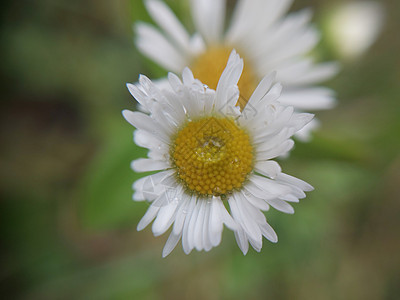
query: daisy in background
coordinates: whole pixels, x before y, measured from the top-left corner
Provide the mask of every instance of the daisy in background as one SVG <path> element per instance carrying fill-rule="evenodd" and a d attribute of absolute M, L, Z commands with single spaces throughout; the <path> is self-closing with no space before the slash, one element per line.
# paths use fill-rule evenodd
<path fill-rule="evenodd" d="M 241 95 L 238 103 L 242 110 L 262 77 L 277 70 L 277 79 L 284 87 L 280 102 L 294 107 L 299 111 L 312 111 L 332 108 L 335 102 L 333 91 L 315 85 L 330 78 L 338 72 L 336 63 L 315 63 L 312 57 L 307 55 L 319 41 L 318 31 L 310 24 L 311 12 L 307 10 L 285 15 L 293 0 L 238 0 L 233 15 L 229 22 L 225 19 L 226 11 L 226 0 L 190 0 L 194 24 L 197 32 L 191 36 L 164 2 L 157 0 L 144 0 L 149 13 L 160 29 L 148 24 L 139 22 L 135 27 L 137 36 L 136 45 L 143 54 L 156 62 L 169 71 L 180 73 L 188 65 L 195 77 L 214 90 L 233 48 L 244 58 L 244 71 L 238 84 Z M 319 125 L 314 119 L 305 129 L 297 133 L 296 137 L 305 141 L 310 138 L 310 131 Z M 161 80 L 158 85 L 168 87 L 167 82 Z M 229 24 L 228 29 L 223 25 Z"/>
<path fill-rule="evenodd" d="M 243 70 L 243 60 L 233 50 L 215 90 L 209 89 L 193 76 L 189 68 L 185 68 L 182 75 L 183 81 L 171 72 L 168 77 L 169 89 L 162 90 L 142 74 L 137 85 L 128 84 L 129 91 L 148 113 L 124 110 L 123 114 L 126 120 L 136 128 L 134 139 L 137 145 L 149 149 L 148 157 L 132 161 L 132 168 L 137 172 L 159 171 L 135 181 L 133 199 L 137 201 L 150 200 L 151 204 L 136 228 L 142 230 L 153 221 L 152 230 L 155 236 L 163 234 L 172 226 L 172 230 L 163 251 L 164 258 L 173 250 L 181 238 L 184 252 L 188 254 L 194 249 L 207 251 L 220 244 L 224 224 L 233 231 L 240 249 L 247 254 L 249 242 L 255 250 L 261 251 L 263 236 L 273 242 L 277 242 L 277 235 L 268 223 L 262 211 L 267 211 L 270 206 L 285 213 L 294 213 L 293 207 L 287 202 L 296 202 L 305 197 L 304 191 L 311 191 L 312 187 L 303 181 L 281 172 L 280 166 L 272 159 L 286 154 L 292 147 L 294 143 L 291 137 L 309 122 L 314 115 L 294 112 L 293 107 L 282 105 L 278 100 L 281 90 L 281 84 L 274 84 L 274 74 L 264 78 L 249 98 L 248 104 L 241 110 L 236 104 L 239 98 L 238 82 Z"/>

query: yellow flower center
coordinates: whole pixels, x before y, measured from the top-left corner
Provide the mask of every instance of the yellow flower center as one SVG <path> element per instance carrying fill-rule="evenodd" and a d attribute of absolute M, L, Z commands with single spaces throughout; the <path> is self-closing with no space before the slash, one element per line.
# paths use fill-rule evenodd
<path fill-rule="evenodd" d="M 219 79 L 227 64 L 232 48 L 220 46 L 214 46 L 209 48 L 192 62 L 191 69 L 195 77 L 208 86 L 213 89 L 216 89 Z M 247 102 L 257 86 L 257 77 L 254 71 L 242 55 L 244 62 L 244 69 L 238 84 L 240 95 L 237 105 L 243 110 Z"/>
<path fill-rule="evenodd" d="M 225 119 L 213 117 L 208 117 L 195 121 L 191 121 L 182 129 L 178 133 L 173 145 L 171 155 L 172 161 L 177 170 L 177 175 L 186 187 L 192 192 L 205 196 L 218 196 L 228 194 L 234 190 L 241 188 L 249 173 L 252 169 L 253 161 L 253 151 L 248 134 L 242 129 L 238 127 L 232 119 Z"/>

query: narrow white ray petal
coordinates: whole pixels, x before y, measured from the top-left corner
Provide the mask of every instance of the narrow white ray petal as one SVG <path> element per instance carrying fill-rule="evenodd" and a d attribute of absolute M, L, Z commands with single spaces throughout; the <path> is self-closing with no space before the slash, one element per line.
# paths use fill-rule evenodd
<path fill-rule="evenodd" d="M 144 172 L 160 170 L 164 170 L 170 168 L 170 166 L 168 162 L 164 161 L 156 161 L 152 159 L 146 159 L 143 158 L 132 161 L 131 166 L 132 169 L 136 172 Z"/>
<path fill-rule="evenodd" d="M 272 193 L 265 187 L 266 188 L 261 188 L 250 181 L 244 187 L 246 194 L 250 194 L 257 198 L 264 200 L 276 198 L 278 196 L 277 195 Z M 288 192 L 291 190 L 287 186 L 285 190 Z"/>
<path fill-rule="evenodd" d="M 300 141 L 307 142 L 311 140 L 312 136 L 312 131 L 320 127 L 320 121 L 317 119 L 315 118 L 311 120 L 311 121 L 298 131 L 296 132 L 295 137 L 296 139 Z"/>
<path fill-rule="evenodd" d="M 190 218 L 191 214 L 186 217 L 185 222 L 183 227 L 182 240 L 182 244 L 183 250 L 185 254 L 189 254 L 191 252 L 193 248 L 190 247 L 188 241 L 188 232 L 189 226 L 188 226 L 190 222 Z"/>
<path fill-rule="evenodd" d="M 138 49 L 145 55 L 156 62 L 162 66 L 166 69 L 174 72 L 178 72 L 184 68 L 187 63 L 187 59 L 184 54 L 177 49 L 168 39 L 157 30 L 151 26 L 143 23 L 136 23 L 135 30 L 137 34 L 136 44 Z"/>
<path fill-rule="evenodd" d="M 203 246 L 205 251 L 210 251 L 213 246 L 211 242 L 210 236 L 209 233 L 210 218 L 212 202 L 210 201 L 206 201 L 205 213 L 202 236 L 203 242 Z"/>
<path fill-rule="evenodd" d="M 236 204 L 242 219 L 242 224 L 247 234 L 252 240 L 258 249 L 262 247 L 262 236 L 261 231 L 258 225 L 255 220 L 256 216 L 249 208 L 249 202 L 242 197 L 240 193 L 236 193 L 233 195 L 236 200 Z"/>
<path fill-rule="evenodd" d="M 278 198 L 282 200 L 284 200 L 290 202 L 295 202 L 295 203 L 299 202 L 299 199 L 295 196 L 291 194 L 286 194 L 288 195 L 279 196 Z"/>
<path fill-rule="evenodd" d="M 293 127 L 298 131 L 304 127 L 312 121 L 314 117 L 314 114 L 302 113 L 295 113 L 297 114 L 293 114 L 293 115 L 290 122 L 292 127 Z"/>
<path fill-rule="evenodd" d="M 258 67 L 261 67 L 262 73 L 268 72 L 272 69 L 280 69 L 278 68 L 271 68 L 274 64 L 274 59 L 273 54 L 277 53 L 281 50 L 286 50 L 287 45 L 292 45 L 295 40 L 301 38 L 308 28 L 308 24 L 313 14 L 307 9 L 302 11 L 290 14 L 283 19 L 276 23 L 265 31 L 260 28 L 255 34 L 249 36 L 248 43 L 253 43 L 257 45 L 252 52 L 252 59 L 259 62 Z M 267 35 L 268 39 L 257 40 L 255 39 L 263 34 Z M 270 69 L 266 69 L 269 65 Z"/>
<path fill-rule="evenodd" d="M 294 141 L 292 140 L 286 140 L 286 141 L 282 143 L 278 146 L 273 149 L 271 149 L 267 151 L 259 152 L 256 156 L 257 160 L 267 160 L 272 159 L 285 154 L 294 146 Z"/>
<path fill-rule="evenodd" d="M 247 254 L 249 246 L 248 244 L 248 240 L 244 232 L 244 230 L 240 229 L 236 230 L 235 229 L 234 233 L 237 243 L 239 247 L 245 256 Z"/>
<path fill-rule="evenodd" d="M 264 237 L 265 237 L 270 241 L 274 243 L 278 242 L 278 237 L 276 233 L 272 227 L 267 223 L 260 225 L 260 228 Z"/>
<path fill-rule="evenodd" d="M 286 86 L 289 85 L 292 87 L 318 83 L 329 79 L 338 73 L 340 69 L 338 63 L 330 62 L 326 63 L 322 63 L 314 65 L 311 61 L 307 60 L 302 60 L 296 64 L 290 64 L 287 66 L 278 69 L 278 73 L 277 80 L 281 82 Z"/>
<path fill-rule="evenodd" d="M 298 187 L 304 191 L 313 191 L 314 189 L 311 185 L 306 182 L 302 180 L 287 174 L 283 173 L 282 173 L 277 177 L 278 179 L 291 184 Z"/>
<path fill-rule="evenodd" d="M 145 3 L 148 11 L 152 17 L 155 22 L 165 31 L 172 40 L 184 50 L 186 50 L 189 48 L 189 44 L 190 36 L 186 30 L 169 7 L 163 2 L 156 0 L 146 0 Z"/>
<path fill-rule="evenodd" d="M 134 143 L 141 147 L 151 149 L 151 148 L 158 149 L 165 148 L 167 145 L 156 137 L 152 135 L 149 135 L 147 131 L 141 130 L 135 130 L 133 134 L 134 136 Z"/>
<path fill-rule="evenodd" d="M 250 237 L 248 235 L 248 239 L 250 243 L 250 244 L 253 248 L 255 251 L 260 252 L 262 248 L 262 235 L 261 237 L 261 241 L 260 239 L 256 240 L 254 240 Z"/>
<path fill-rule="evenodd" d="M 182 72 L 182 77 L 184 85 L 190 86 L 191 85 L 192 85 L 195 80 L 195 79 L 191 70 L 187 67 L 185 67 Z"/>
<path fill-rule="evenodd" d="M 133 84 L 127 83 L 127 87 L 132 96 L 135 98 L 138 103 L 146 107 L 148 106 L 149 97 L 143 91 L 139 89 L 139 87 Z"/>
<path fill-rule="evenodd" d="M 253 205 L 255 207 L 261 210 L 265 211 L 269 210 L 269 204 L 261 198 L 257 197 L 246 190 L 247 191 L 242 191 L 243 197 L 247 199 L 247 201 Z M 261 189 L 260 191 L 262 192 Z"/>
<path fill-rule="evenodd" d="M 139 129 L 145 130 L 146 131 L 160 139 L 165 143 L 169 143 L 170 138 L 162 129 L 162 127 L 149 116 L 143 113 L 139 112 L 134 112 L 127 110 L 123 110 L 123 113 L 122 111 L 124 117 L 130 124 Z"/>
<path fill-rule="evenodd" d="M 218 205 L 217 201 L 222 201 L 218 198 L 214 197 L 211 202 L 210 216 L 209 221 L 209 233 L 211 242 L 213 246 L 215 246 L 219 245 L 222 236 L 223 224 L 221 216 L 223 214 L 218 210 L 220 210 L 220 206 Z"/>
<path fill-rule="evenodd" d="M 333 91 L 327 88 L 317 87 L 312 88 L 294 89 L 288 90 L 283 93 L 280 98 L 281 103 L 285 105 L 289 105 L 293 106 L 298 109 L 305 110 L 314 110 L 329 109 L 334 106 L 336 101 L 334 95 Z"/>
<path fill-rule="evenodd" d="M 205 216 L 206 206 L 206 201 L 203 199 L 200 200 L 200 205 L 198 215 L 195 224 L 193 228 L 193 243 L 197 251 L 201 251 L 202 250 L 204 246 L 203 239 L 203 229 Z"/>
<path fill-rule="evenodd" d="M 177 235 L 172 232 L 169 237 L 163 249 L 162 256 L 164 258 L 170 254 L 176 246 L 178 243 L 182 235 L 181 233 Z"/>
<path fill-rule="evenodd" d="M 261 174 L 265 176 L 267 176 L 273 179 L 279 174 L 281 173 L 281 168 L 279 164 L 277 162 L 273 161 L 257 161 L 255 165 L 255 170 Z"/>
<path fill-rule="evenodd" d="M 222 201 L 219 197 L 213 197 L 213 200 L 211 201 L 215 201 L 217 206 L 218 206 L 218 210 L 222 221 L 226 226 L 232 230 L 234 230 L 237 228 L 237 224 L 236 223 L 228 212 Z"/>
<path fill-rule="evenodd" d="M 145 214 L 139 222 L 137 226 L 137 230 L 140 231 L 142 230 L 150 224 L 156 216 L 160 208 L 155 206 L 151 205 L 148 209 Z"/>
<path fill-rule="evenodd" d="M 219 81 L 216 89 L 215 104 L 215 109 L 218 113 L 222 110 L 226 111 L 227 110 L 235 106 L 229 106 L 228 101 L 232 103 L 231 99 L 229 99 L 229 95 L 231 95 L 231 87 L 236 87 L 243 70 L 243 58 L 242 60 L 235 50 L 232 50 L 227 65 L 222 74 Z"/>
<path fill-rule="evenodd" d="M 177 201 L 176 201 L 171 202 L 171 203 L 160 208 L 157 217 L 153 223 L 152 228 L 152 229 L 154 236 L 158 236 L 166 232 L 171 225 L 174 219 L 174 217 L 178 203 Z"/>
<path fill-rule="evenodd" d="M 203 95 L 203 102 L 204 114 L 205 116 L 210 115 L 211 115 L 214 103 L 215 95 L 215 91 L 211 89 L 207 88 L 205 91 L 205 93 Z"/>
<path fill-rule="evenodd" d="M 203 203 L 201 199 L 200 198 L 197 202 L 195 207 L 190 217 L 190 221 L 188 225 L 187 238 L 189 248 L 192 249 L 195 247 L 195 228 L 198 216 L 199 216 L 200 210 L 202 203 Z"/>
<path fill-rule="evenodd" d="M 168 75 L 168 79 L 171 86 L 173 90 L 177 93 L 181 92 L 183 88 L 183 84 L 179 77 L 175 74 L 171 72 L 169 72 Z"/>
<path fill-rule="evenodd" d="M 276 51 L 269 53 L 270 59 L 269 68 L 276 69 L 278 65 L 282 64 L 285 61 L 289 60 L 294 57 L 303 55 L 311 50 L 318 42 L 320 38 L 319 32 L 313 27 L 308 27 L 303 33 L 299 33 L 295 36 L 283 47 L 276 48 Z"/>
<path fill-rule="evenodd" d="M 223 32 L 223 28 L 225 20 L 225 12 L 226 0 L 192 0 L 191 5 L 193 18 L 197 29 L 203 36 L 205 40 L 209 43 L 215 43 L 220 41 Z"/>
<path fill-rule="evenodd" d="M 256 31 L 255 37 L 264 32 L 282 16 L 287 11 L 293 0 L 254 0 L 250 1 L 246 0 L 240 0 L 236 7 L 231 24 L 228 30 L 227 36 L 228 42 L 239 42 L 248 36 L 249 32 Z"/>
<path fill-rule="evenodd" d="M 190 204 L 191 197 L 183 193 L 182 195 L 183 201 L 182 199 L 182 204 L 177 212 L 173 228 L 173 232 L 176 236 L 182 232 L 185 220 L 189 212 L 191 212 L 190 208 L 194 206 Z"/>
<path fill-rule="evenodd" d="M 150 198 L 150 194 L 149 196 L 148 194 L 154 193 L 156 196 L 152 204 L 153 206 L 162 207 L 167 206 L 170 204 L 171 200 L 169 193 L 168 193 L 166 188 L 160 184 L 159 185 L 153 186 L 152 189 L 147 189 L 149 190 L 144 191 L 144 195 L 148 198 Z"/>
<path fill-rule="evenodd" d="M 190 53 L 192 57 L 198 56 L 200 54 L 206 51 L 206 47 L 207 49 L 205 42 L 203 38 L 199 33 L 194 33 L 196 34 L 193 34 L 190 40 Z"/>
<path fill-rule="evenodd" d="M 271 180 L 267 178 L 257 175 L 253 175 L 248 179 L 259 188 L 270 194 L 275 195 L 285 195 L 291 192 L 291 191 L 290 187 L 284 185 L 279 183 L 274 180 Z"/>
<path fill-rule="evenodd" d="M 171 176 L 174 174 L 174 170 L 167 170 L 165 171 L 159 172 L 142 178 L 136 181 L 133 185 L 133 189 L 138 190 L 148 190 L 153 191 L 155 186 L 159 185 L 162 182 L 167 178 L 171 178 L 173 180 L 175 179 Z"/>
<path fill-rule="evenodd" d="M 154 185 L 158 185 L 162 180 L 173 175 L 174 171 L 170 170 L 159 172 L 158 173 L 144 177 L 139 179 L 133 183 L 132 187 L 135 192 L 133 196 L 133 199 L 137 201 L 149 200 L 151 199 L 146 199 L 143 194 L 143 190 L 144 191 L 148 190 L 153 191 L 153 187 Z"/>
<path fill-rule="evenodd" d="M 261 101 L 261 100 L 268 92 L 271 88 L 276 76 L 276 72 L 269 73 L 271 74 L 265 76 L 258 85 L 249 100 L 249 103 L 253 105 Z"/>
<path fill-rule="evenodd" d="M 158 121 L 156 122 L 161 125 L 162 129 L 167 136 L 172 136 L 176 131 L 176 120 L 174 120 L 172 116 L 166 114 L 165 109 L 162 105 L 158 105 L 153 108 L 152 113 L 154 119 Z"/>
<path fill-rule="evenodd" d="M 251 227 L 246 226 L 248 225 L 244 216 L 239 206 L 240 199 L 239 201 L 237 198 L 235 193 L 233 196 L 228 199 L 228 201 L 233 218 L 235 219 L 238 224 L 240 224 L 241 228 L 245 231 L 246 235 L 252 234 L 250 229 Z"/>
<path fill-rule="evenodd" d="M 191 196 L 191 198 L 185 219 L 184 226 L 183 224 L 182 244 L 185 254 L 189 254 L 192 251 L 193 247 L 190 247 L 189 242 L 189 225 L 192 217 L 195 211 L 197 204 L 196 200 L 197 201 L 195 196 Z"/>
<path fill-rule="evenodd" d="M 291 205 L 286 202 L 282 200 L 276 199 L 267 200 L 267 202 L 274 208 L 280 211 L 285 213 L 292 214 L 294 213 L 294 209 Z"/>

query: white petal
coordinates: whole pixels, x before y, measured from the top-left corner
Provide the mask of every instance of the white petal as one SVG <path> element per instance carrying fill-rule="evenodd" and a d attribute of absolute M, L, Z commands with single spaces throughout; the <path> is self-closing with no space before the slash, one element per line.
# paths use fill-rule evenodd
<path fill-rule="evenodd" d="M 285 213 L 292 214 L 294 213 L 294 210 L 292 206 L 286 202 L 282 200 L 277 199 L 273 199 L 271 200 L 267 200 L 267 201 L 271 206 L 280 211 Z"/>
<path fill-rule="evenodd" d="M 227 34 L 228 41 L 233 42 L 239 42 L 248 36 L 253 31 L 257 30 L 257 35 L 264 32 L 286 12 L 293 0 L 240 0 L 236 7 L 229 30 Z"/>
<path fill-rule="evenodd" d="M 134 133 L 134 143 L 141 147 L 150 149 L 153 148 L 157 149 L 157 148 L 161 149 L 166 147 L 166 144 L 164 143 L 156 137 L 152 135 L 149 135 L 147 131 L 141 130 L 135 130 Z"/>
<path fill-rule="evenodd" d="M 218 198 L 214 197 L 212 200 L 211 205 L 210 215 L 209 222 L 209 233 L 211 242 L 213 246 L 215 246 L 219 245 L 222 236 L 223 224 L 220 211 L 219 212 L 220 207 L 217 203 L 217 201 L 222 201 Z"/>
<path fill-rule="evenodd" d="M 255 207 L 261 210 L 265 211 L 269 210 L 269 204 L 265 201 L 263 200 L 264 198 L 257 197 L 249 192 L 244 192 L 243 197 Z M 263 194 L 259 196 L 264 196 Z M 261 189 L 260 192 L 262 193 Z"/>
<path fill-rule="evenodd" d="M 167 170 L 167 171 L 158 172 L 158 173 L 141 178 L 134 182 L 132 187 L 135 191 L 133 198 L 138 201 L 148 200 L 150 201 L 155 199 L 149 199 L 144 196 L 143 192 L 146 191 L 154 191 L 154 187 L 156 186 L 166 178 L 171 177 L 174 173 L 175 172 L 171 170 Z"/>
<path fill-rule="evenodd" d="M 162 256 L 164 258 L 169 255 L 176 246 L 179 241 L 181 237 L 181 233 L 177 235 L 172 232 L 169 237 L 163 249 Z"/>
<path fill-rule="evenodd" d="M 185 67 L 182 72 L 182 77 L 184 85 L 189 86 L 193 84 L 195 80 L 194 76 L 191 70 L 187 67 Z"/>
<path fill-rule="evenodd" d="M 237 229 L 237 225 L 236 223 L 228 212 L 221 199 L 214 196 L 212 201 L 215 201 L 217 206 L 218 206 L 218 210 L 222 221 L 226 226 L 232 230 L 233 230 Z"/>
<path fill-rule="evenodd" d="M 265 76 L 258 85 L 256 89 L 253 93 L 249 100 L 249 103 L 253 105 L 261 101 L 261 100 L 268 92 L 271 88 L 272 84 L 274 81 L 276 76 L 276 72 L 272 72 L 271 74 Z"/>
<path fill-rule="evenodd" d="M 147 225 L 151 223 L 156 216 L 159 210 L 159 207 L 154 207 L 156 206 L 151 205 L 148 209 L 145 214 L 140 221 L 137 226 L 137 230 L 140 231 L 144 229 Z"/>
<path fill-rule="evenodd" d="M 291 149 L 293 148 L 294 144 L 293 140 L 287 140 L 276 147 L 267 151 L 262 151 L 264 152 L 257 153 L 257 160 L 267 160 L 272 159 L 285 154 Z"/>
<path fill-rule="evenodd" d="M 151 26 L 143 23 L 137 23 L 135 27 L 137 34 L 136 44 L 138 49 L 145 55 L 156 62 L 162 66 L 166 69 L 175 72 L 179 72 L 187 65 L 188 61 L 184 54 L 171 43 L 168 39 L 157 30 Z"/>
<path fill-rule="evenodd" d="M 191 201 L 191 197 L 186 195 L 184 192 L 182 195 L 183 199 L 182 204 L 179 209 L 176 216 L 173 228 L 173 233 L 176 235 L 181 234 L 183 229 L 184 223 L 187 215 L 190 213 L 194 206 L 190 201 Z"/>
<path fill-rule="evenodd" d="M 279 196 L 279 199 L 284 200 L 290 202 L 295 202 L 295 203 L 299 202 L 299 199 L 295 196 L 291 194 L 286 194 L 288 195 Z"/>
<path fill-rule="evenodd" d="M 221 40 L 225 18 L 225 12 L 226 0 L 192 0 L 191 2 L 192 12 L 193 18 L 197 29 L 203 36 L 208 43 L 215 43 Z"/>
<path fill-rule="evenodd" d="M 175 74 L 170 72 L 168 74 L 168 79 L 170 84 L 172 88 L 176 93 L 181 92 L 182 88 L 183 88 L 183 84 L 179 77 Z"/>
<path fill-rule="evenodd" d="M 143 92 L 143 91 L 139 89 L 139 87 L 133 84 L 127 83 L 127 87 L 132 96 L 137 100 L 137 102 L 147 108 L 149 99 L 148 95 Z"/>
<path fill-rule="evenodd" d="M 291 184 L 298 187 L 304 191 L 313 191 L 314 189 L 311 185 L 306 182 L 302 180 L 287 174 L 283 173 L 281 173 L 280 175 L 279 173 L 278 179 Z"/>
<path fill-rule="evenodd" d="M 248 244 L 248 240 L 244 232 L 245 231 L 241 229 L 237 229 L 239 230 L 234 231 L 234 233 L 237 243 L 239 247 L 245 256 L 247 254 L 249 246 Z"/>
<path fill-rule="evenodd" d="M 333 91 L 327 88 L 317 87 L 312 87 L 314 88 L 294 89 L 288 90 L 283 93 L 282 94 L 279 100 L 282 104 L 294 106 L 295 108 L 303 110 L 315 110 L 328 109 L 332 108 L 335 104 L 335 99 Z"/>
<path fill-rule="evenodd" d="M 239 194 L 235 194 L 228 200 L 231 210 L 231 212 L 234 218 L 242 227 L 246 234 L 254 240 L 258 240 L 261 235 L 261 231 L 260 230 L 253 220 L 249 218 L 245 211 L 245 207 L 241 205 L 242 203 L 242 199 L 238 199 L 237 196 Z"/>
<path fill-rule="evenodd" d="M 266 193 L 274 195 L 285 195 L 291 192 L 291 188 L 275 181 L 258 175 L 254 175 L 249 178 L 249 180 L 259 188 L 265 191 Z"/>
<path fill-rule="evenodd" d="M 300 141 L 307 142 L 311 140 L 312 136 L 312 131 L 320 127 L 320 121 L 317 119 L 315 118 L 311 120 L 311 121 L 298 131 L 296 132 L 295 137 L 296 139 Z"/>
<path fill-rule="evenodd" d="M 242 225 L 250 239 L 256 244 L 256 248 L 262 248 L 262 234 L 259 226 L 256 221 L 257 215 L 248 207 L 252 205 L 239 193 L 235 193 L 234 198 L 236 195 L 236 203 L 239 210 L 240 216 L 241 214 Z"/>
<path fill-rule="evenodd" d="M 211 201 L 206 201 L 206 207 L 204 220 L 203 229 L 203 237 L 202 235 L 204 250 L 206 251 L 210 251 L 213 246 L 211 242 L 210 236 L 209 233 L 210 216 L 211 212 L 211 205 L 212 207 Z"/>
<path fill-rule="evenodd" d="M 281 168 L 277 162 L 273 161 L 257 161 L 255 165 L 255 170 L 261 174 L 265 176 L 267 176 L 273 179 L 279 174 L 281 173 Z"/>
<path fill-rule="evenodd" d="M 174 219 L 174 215 L 176 211 L 176 208 L 178 204 L 175 200 L 168 205 L 161 207 L 155 220 L 152 226 L 153 235 L 158 236 L 162 234 L 166 232 L 171 225 Z"/>
<path fill-rule="evenodd" d="M 263 236 L 264 236 L 269 240 L 274 243 L 276 243 L 278 240 L 277 234 L 276 233 L 272 227 L 267 223 L 260 225 L 260 228 L 262 232 Z"/>
<path fill-rule="evenodd" d="M 195 230 L 197 219 L 199 215 L 201 206 L 203 202 L 202 203 L 202 199 L 199 199 L 196 204 L 195 208 L 194 208 L 192 213 L 190 217 L 190 221 L 188 226 L 187 235 L 188 245 L 190 249 L 193 249 L 195 246 Z"/>
<path fill-rule="evenodd" d="M 168 35 L 175 43 L 185 50 L 189 48 L 189 40 L 190 38 L 188 33 L 169 7 L 163 2 L 156 0 L 145 0 L 146 7 L 153 19 Z"/>
<path fill-rule="evenodd" d="M 201 251 L 202 250 L 204 246 L 203 241 L 203 229 L 205 216 L 206 208 L 206 200 L 202 199 L 199 200 L 200 204 L 198 215 L 196 219 L 196 222 L 193 228 L 193 242 L 195 247 L 197 251 Z"/>
<path fill-rule="evenodd" d="M 329 79 L 338 73 L 339 67 L 337 63 L 330 62 L 328 63 L 322 63 L 314 65 L 311 60 L 303 59 L 298 62 L 294 64 L 290 64 L 284 67 L 278 69 L 278 73 L 277 80 L 283 83 L 283 85 L 292 87 L 318 83 Z"/>
<path fill-rule="evenodd" d="M 176 120 L 174 120 L 172 116 L 165 113 L 165 108 L 164 111 L 162 105 L 158 105 L 154 107 L 153 108 L 152 112 L 153 118 L 158 121 L 157 122 L 158 124 L 162 124 L 162 130 L 165 134 L 167 136 L 172 136 L 176 131 Z"/>
<path fill-rule="evenodd" d="M 165 132 L 160 125 L 155 122 L 151 117 L 143 113 L 139 112 L 134 112 L 127 110 L 123 110 L 123 115 L 126 120 L 132 125 L 137 128 L 140 129 L 144 130 L 155 136 L 159 138 L 163 141 L 167 143 L 169 143 L 170 138 Z"/>
<path fill-rule="evenodd" d="M 170 168 L 169 163 L 165 161 L 156 161 L 152 159 L 147 159 L 141 158 L 131 162 L 131 168 L 136 172 L 144 172 L 160 170 L 164 170 L 168 168 Z"/>
<path fill-rule="evenodd" d="M 216 89 L 215 104 L 215 110 L 224 114 L 226 110 L 228 112 L 230 108 L 234 108 L 236 103 L 232 97 L 232 87 L 236 87 L 243 70 L 243 58 L 242 60 L 235 50 L 232 50 L 227 65 L 222 74 L 220 78 Z M 231 96 L 231 99 L 228 97 Z"/>
<path fill-rule="evenodd" d="M 183 249 L 185 254 L 189 254 L 193 248 L 193 246 L 189 244 L 189 226 L 194 213 L 195 213 L 197 205 L 195 196 L 192 196 L 190 202 L 190 209 L 188 209 L 187 213 L 183 227 L 182 242 Z"/>

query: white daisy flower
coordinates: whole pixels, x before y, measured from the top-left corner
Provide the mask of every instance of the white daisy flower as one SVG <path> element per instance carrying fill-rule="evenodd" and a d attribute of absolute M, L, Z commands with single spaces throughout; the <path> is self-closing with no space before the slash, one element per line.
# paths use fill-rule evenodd
<path fill-rule="evenodd" d="M 128 84 L 129 91 L 149 113 L 124 110 L 123 115 L 127 121 L 135 127 L 134 140 L 138 145 L 149 149 L 148 157 L 132 161 L 132 169 L 137 172 L 159 171 L 135 181 L 133 199 L 137 201 L 150 201 L 151 205 L 139 223 L 137 229 L 142 230 L 153 221 L 152 230 L 155 236 L 163 234 L 172 226 L 172 230 L 163 252 L 164 257 L 172 251 L 181 238 L 184 252 L 188 254 L 194 249 L 207 251 L 220 244 L 224 224 L 234 232 L 240 248 L 246 255 L 249 241 L 255 250 L 261 251 L 263 235 L 272 242 L 277 242 L 277 235 L 267 221 L 262 211 L 267 211 L 270 206 L 285 213 L 294 213 L 293 207 L 287 202 L 297 202 L 306 195 L 303 191 L 311 191 L 312 187 L 303 181 L 282 173 L 279 164 L 271 160 L 288 152 L 295 143 L 289 138 L 312 119 L 313 115 L 294 112 L 293 107 L 283 106 L 278 100 L 281 90 L 281 84 L 273 84 L 274 76 L 265 77 L 258 86 L 242 111 L 236 105 L 239 95 L 237 84 L 243 69 L 243 60 L 233 51 L 215 91 L 205 87 L 187 67 L 183 72 L 183 81 L 170 72 L 168 78 L 171 89 L 161 90 L 145 76 L 140 76 L 138 85 Z"/>
<path fill-rule="evenodd" d="M 136 45 L 143 54 L 156 62 L 169 71 L 180 72 L 188 65 L 192 71 L 194 76 L 214 90 L 217 86 L 218 81 L 233 48 L 244 58 L 245 65 L 243 73 L 238 85 L 241 95 L 239 102 L 242 109 L 252 94 L 261 78 L 273 71 L 277 71 L 277 81 L 282 83 L 285 88 L 280 99 L 282 103 L 293 106 L 300 111 L 331 109 L 335 102 L 333 90 L 315 85 L 330 78 L 338 72 L 336 63 L 315 63 L 312 57 L 307 55 L 319 41 L 319 32 L 310 24 L 311 14 L 309 9 L 285 15 L 293 0 L 238 0 L 233 15 L 229 22 L 225 21 L 226 9 L 226 0 L 191 0 L 191 7 L 196 33 L 191 36 L 165 3 L 158 0 L 144 0 L 148 11 L 160 29 L 145 23 L 137 22 L 135 29 L 137 34 Z M 297 137 L 303 140 L 309 139 L 311 130 L 319 126 L 314 120 Z M 167 82 L 160 80 L 160 86 L 168 87 Z M 229 23 L 228 29 L 223 25 Z"/>

